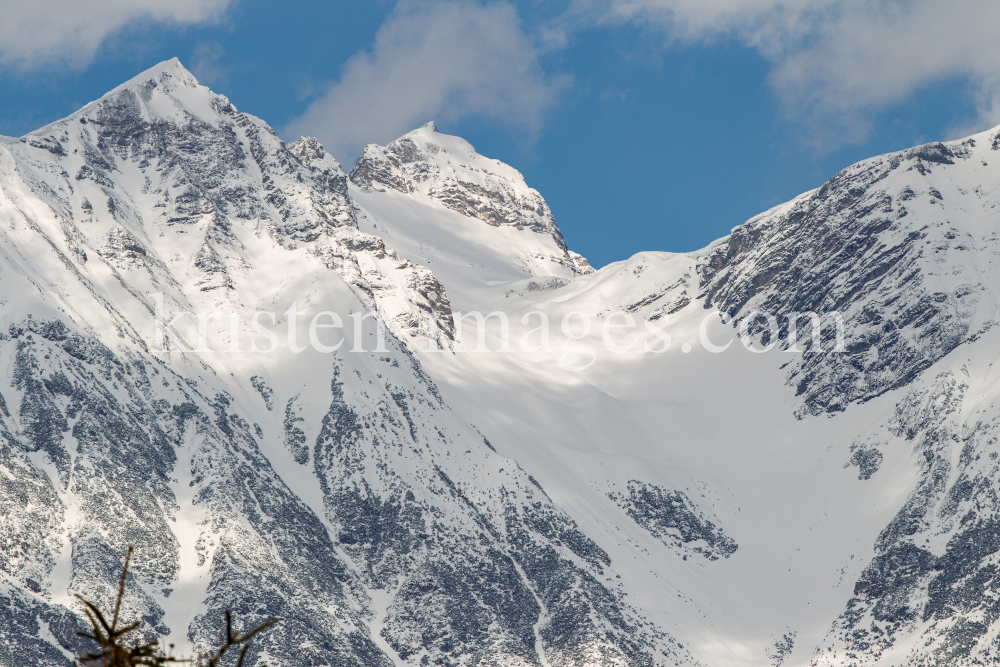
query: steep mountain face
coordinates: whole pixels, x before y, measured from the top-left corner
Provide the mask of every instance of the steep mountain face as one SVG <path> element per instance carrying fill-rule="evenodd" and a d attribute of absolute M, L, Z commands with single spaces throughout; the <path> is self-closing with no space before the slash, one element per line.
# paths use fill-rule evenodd
<path fill-rule="evenodd" d="M 1000 618 L 993 597 L 996 555 L 997 475 L 996 339 L 998 230 L 996 169 L 1000 132 L 993 130 L 960 142 L 932 144 L 862 162 L 842 172 L 818 190 L 752 220 L 709 250 L 699 269 L 705 301 L 737 316 L 753 308 L 774 313 L 839 310 L 847 324 L 843 359 L 807 350 L 786 377 L 802 400 L 799 415 L 846 410 L 853 401 L 867 401 L 895 389 L 894 408 L 875 433 L 850 444 L 860 480 L 875 479 L 887 447 L 906 448 L 917 461 L 910 496 L 874 541 L 874 554 L 854 584 L 853 595 L 818 651 L 813 664 L 981 664 L 996 661 L 995 623 Z M 829 328 L 821 338 L 829 349 L 833 337 Z"/>
<path fill-rule="evenodd" d="M 749 221 L 712 246 L 693 254 L 645 253 L 596 271 L 567 247 L 545 200 L 515 171 L 427 124 L 384 147 L 367 146 L 348 176 L 314 138 L 284 144 L 267 125 L 199 84 L 175 59 L 145 72 L 68 118 L 19 139 L 0 138 L 0 530 L 0 665 L 66 665 L 81 646 L 75 592 L 108 606 L 127 545 L 137 546 L 122 613 L 187 651 L 211 647 L 224 608 L 246 626 L 279 616 L 249 657 L 276 665 L 814 665 L 985 664 L 997 658 L 998 475 L 997 281 L 1000 132 L 879 157 L 848 168 L 822 187 Z"/>
<path fill-rule="evenodd" d="M 992 259 L 997 243 L 995 173 L 987 161 L 997 157 L 989 134 L 950 145 L 932 144 L 862 162 L 843 171 L 818 190 L 753 219 L 711 249 L 699 268 L 705 302 L 735 316 L 753 309 L 774 313 L 839 311 L 848 323 L 848 362 L 806 350 L 801 364 L 791 374 L 808 413 L 843 410 L 853 401 L 865 400 L 910 383 L 918 374 L 963 343 L 974 339 L 995 325 L 996 300 L 989 286 L 997 283 Z"/>
<path fill-rule="evenodd" d="M 433 329 L 446 346 L 452 318 L 445 290 L 429 270 L 400 257 L 377 237 L 360 231 L 344 173 L 314 139 L 284 145 L 266 125 L 203 88 L 175 60 L 148 71 L 73 116 L 0 148 L 3 217 L 4 349 L 8 382 L 3 393 L 3 664 L 63 665 L 79 646 L 71 592 L 108 604 L 127 544 L 137 545 L 125 612 L 147 622 L 148 630 L 203 651 L 213 644 L 222 610 L 230 605 L 247 626 L 275 616 L 283 620 L 254 650 L 273 664 L 562 664 L 688 660 L 686 651 L 630 605 L 611 582 L 608 557 L 515 461 L 500 457 L 474 426 L 449 408 L 406 344 Z M 346 328 L 349 343 L 340 351 L 295 353 L 306 331 L 269 355 L 251 314 L 272 310 L 288 327 L 327 309 L 343 316 L 377 309 L 391 332 Z M 547 228 L 518 230 L 558 249 L 561 239 L 549 215 Z"/>

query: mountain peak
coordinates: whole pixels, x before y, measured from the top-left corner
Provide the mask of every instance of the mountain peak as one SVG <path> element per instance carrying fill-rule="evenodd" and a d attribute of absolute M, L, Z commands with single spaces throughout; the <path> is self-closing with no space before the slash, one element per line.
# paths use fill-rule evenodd
<path fill-rule="evenodd" d="M 166 86 L 166 90 L 172 92 L 176 102 L 196 115 L 203 115 L 211 105 L 210 98 L 217 97 L 228 102 L 223 96 L 217 95 L 200 83 L 192 73 L 183 66 L 178 58 L 174 57 L 149 68 L 116 87 L 69 116 L 49 124 L 24 136 L 42 136 L 50 133 L 53 127 L 69 121 L 88 116 L 96 107 L 115 98 L 124 91 L 139 89 L 153 82 L 153 86 L 163 86 L 168 80 L 172 84 Z"/>
<path fill-rule="evenodd" d="M 147 69 L 111 90 L 98 100 L 87 105 L 84 109 L 111 97 L 127 89 L 135 88 L 154 80 L 161 80 L 165 77 L 172 78 L 187 87 L 195 88 L 203 87 L 194 75 L 184 67 L 178 58 L 176 57 L 159 63 Z"/>
<path fill-rule="evenodd" d="M 440 133 L 432 120 L 383 147 L 373 144 L 366 146 L 348 177 L 354 185 L 366 192 L 384 192 L 388 190 L 425 196 L 467 217 L 478 219 L 493 227 L 510 227 L 549 236 L 556 242 L 554 249 L 562 261 L 575 270 L 581 266 L 571 260 L 563 238 L 549 208 L 540 194 L 528 186 L 520 171 L 500 161 L 483 156 L 468 142 L 460 137 Z"/>
<path fill-rule="evenodd" d="M 161 62 L 145 70 L 119 86 L 114 90 L 119 90 L 130 87 L 133 87 L 149 80 L 154 79 L 165 73 L 171 76 L 183 79 L 195 85 L 200 85 L 195 76 L 183 66 L 178 57 L 174 57 Z"/>

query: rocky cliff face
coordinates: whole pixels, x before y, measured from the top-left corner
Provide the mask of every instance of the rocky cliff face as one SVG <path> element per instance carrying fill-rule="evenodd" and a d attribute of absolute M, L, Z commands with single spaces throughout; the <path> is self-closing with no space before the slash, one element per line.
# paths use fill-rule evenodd
<path fill-rule="evenodd" d="M 989 133 L 960 142 L 932 144 L 868 160 L 846 169 L 817 190 L 755 218 L 707 251 L 698 268 L 704 302 L 739 318 L 757 309 L 778 315 L 839 312 L 849 324 L 847 360 L 807 351 L 789 378 L 804 401 L 803 411 L 811 414 L 843 410 L 850 404 L 908 384 L 922 371 L 963 343 L 983 334 L 995 324 L 995 270 L 990 259 L 996 248 L 997 230 L 991 219 L 997 203 L 991 161 L 997 159 L 994 137 Z M 835 346 L 835 321 L 824 322 L 823 345 Z M 803 317 L 804 347 L 813 345 Z M 779 332 L 783 339 L 788 335 L 787 316 Z"/>
<path fill-rule="evenodd" d="M 124 608 L 147 632 L 197 651 L 211 646 L 223 608 L 247 625 L 280 616 L 250 657 L 278 665 L 573 665 L 984 664 L 997 655 L 995 590 L 997 501 L 996 262 L 1000 176 L 996 132 L 862 161 L 818 189 L 753 219 L 705 250 L 684 255 L 645 253 L 595 272 L 567 246 L 546 203 L 515 170 L 426 125 L 384 147 L 368 146 L 348 176 L 314 138 L 284 144 L 262 120 L 240 112 L 172 60 L 148 71 L 64 120 L 0 145 L 0 475 L 0 665 L 69 665 L 81 620 L 72 593 L 108 603 L 128 544 L 137 546 Z M 453 314 L 473 310 L 507 314 L 511 351 L 502 352 L 495 320 L 480 354 L 457 348 Z M 742 343 L 775 351 L 755 356 L 738 341 L 724 354 L 709 354 L 700 343 L 701 322 L 717 308 L 735 321 L 704 330 L 721 342 L 758 310 L 776 317 L 776 335 L 755 316 Z M 558 363 L 581 346 L 595 348 L 593 364 L 576 373 Z M 593 319 L 589 333 L 559 338 L 562 316 Z M 552 319 L 551 351 L 535 329 L 540 312 Z M 795 354 L 789 338 L 791 313 L 801 313 Z M 825 317 L 814 340 L 807 311 Z"/>

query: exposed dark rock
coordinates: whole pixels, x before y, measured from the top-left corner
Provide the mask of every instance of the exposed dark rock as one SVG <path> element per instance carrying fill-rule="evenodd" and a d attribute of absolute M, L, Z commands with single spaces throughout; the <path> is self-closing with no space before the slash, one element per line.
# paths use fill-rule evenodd
<path fill-rule="evenodd" d="M 738 545 L 703 515 L 682 491 L 672 491 L 631 479 L 628 483 L 628 495 L 612 492 L 607 494 L 640 525 L 668 546 L 686 548 L 712 561 L 728 557 L 737 551 Z"/>

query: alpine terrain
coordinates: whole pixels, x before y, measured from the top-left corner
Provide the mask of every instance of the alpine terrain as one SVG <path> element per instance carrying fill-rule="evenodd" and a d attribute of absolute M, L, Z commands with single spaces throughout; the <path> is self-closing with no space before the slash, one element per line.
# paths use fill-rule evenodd
<path fill-rule="evenodd" d="M 386 146 L 368 145 L 347 174 L 314 138 L 284 143 L 264 121 L 237 110 L 173 60 L 152 68 L 67 118 L 20 138 L 0 138 L 0 666 L 65 666 L 88 647 L 74 634 L 86 624 L 74 593 L 111 607 L 127 545 L 136 545 L 121 616 L 188 654 L 214 647 L 224 609 L 231 608 L 239 628 L 282 619 L 253 643 L 248 663 L 278 666 L 454 666 L 981 665 L 1000 660 L 1000 128 L 956 142 L 931 144 L 855 164 L 815 190 L 753 218 L 701 252 L 646 252 L 596 271 L 567 245 L 546 202 L 516 171 L 428 123 Z"/>

